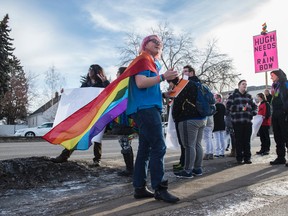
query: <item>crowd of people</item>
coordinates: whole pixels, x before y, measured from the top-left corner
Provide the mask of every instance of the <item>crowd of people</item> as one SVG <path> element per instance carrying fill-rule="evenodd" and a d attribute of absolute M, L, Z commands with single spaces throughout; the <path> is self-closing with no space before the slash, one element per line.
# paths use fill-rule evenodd
<path fill-rule="evenodd" d="M 141 44 L 138 57 L 133 60 L 131 65 L 137 64 L 136 70 L 129 80 L 128 91 L 128 100 L 126 112 L 120 116 L 121 120 L 116 124 L 111 124 L 124 127 L 129 130 L 119 130 L 118 134 L 126 169 L 121 175 L 133 177 L 134 199 L 153 198 L 170 203 L 175 203 L 179 201 L 178 197 L 168 192 L 168 182 L 165 176 L 165 166 L 164 159 L 166 148 L 162 127 L 162 97 L 167 97 L 173 102 L 172 114 L 177 134 L 178 142 L 181 148 L 179 163 L 173 165 L 173 170 L 176 177 L 181 178 L 192 178 L 203 174 L 203 160 L 210 160 L 227 156 L 235 157 L 237 164 L 252 164 L 251 148 L 252 120 L 255 115 L 261 115 L 263 120 L 258 133 L 260 137 L 261 147 L 257 154 L 264 156 L 269 154 L 271 145 L 269 130 L 272 122 L 277 155 L 276 159 L 270 162 L 271 165 L 286 164 L 285 154 L 288 147 L 288 91 L 286 74 L 280 69 L 271 72 L 272 85 L 271 94 L 268 89 L 257 94 L 257 104 L 253 98 L 247 91 L 247 80 L 240 80 L 237 87 L 225 100 L 220 93 L 215 93 L 215 99 L 216 113 L 210 116 L 203 116 L 198 112 L 196 104 L 197 98 L 197 84 L 202 82 L 196 75 L 195 69 L 189 65 L 183 66 L 182 77 L 172 68 L 160 74 L 161 66 L 159 62 L 163 43 L 157 35 L 151 35 L 144 38 Z M 101 66 L 95 64 L 90 67 L 86 78 L 81 87 L 100 87 L 105 88 L 109 83 Z M 101 154 L 101 140 L 105 129 L 94 139 L 94 162 L 96 166 L 100 166 Z M 187 84 L 177 96 L 173 98 L 168 95 L 184 76 L 188 80 Z M 66 162 L 74 150 L 64 149 L 62 153 L 51 161 L 58 163 Z M 135 161 L 131 144 L 134 132 L 138 134 L 138 149 Z M 160 83 L 166 80 L 170 83 L 170 88 L 168 92 L 162 93 L 160 87 Z M 137 126 L 137 130 L 128 124 L 124 124 L 130 117 Z M 150 180 L 153 193 L 147 186 L 148 171 L 150 171 Z M 118 69 L 118 75 L 126 72 L 126 66 Z M 231 154 L 225 154 L 231 145 Z M 267 114 L 271 109 L 272 116 Z M 203 151 L 202 142 L 206 147 Z"/>

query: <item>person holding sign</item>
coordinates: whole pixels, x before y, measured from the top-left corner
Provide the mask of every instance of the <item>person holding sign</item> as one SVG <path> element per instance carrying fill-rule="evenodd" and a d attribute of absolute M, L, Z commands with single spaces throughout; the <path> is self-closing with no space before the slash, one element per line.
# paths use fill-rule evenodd
<path fill-rule="evenodd" d="M 276 144 L 276 148 L 277 158 L 269 163 L 272 165 L 285 164 L 286 162 L 285 156 L 288 145 L 288 89 L 287 84 L 288 86 L 286 74 L 280 69 L 277 70 L 273 70 L 270 74 L 273 82 L 271 91 L 272 95 L 272 101 L 271 103 L 273 112 L 272 113 L 272 122 L 274 137 Z M 288 164 L 285 165 L 288 166 Z M 286 144 L 286 148 L 285 147 Z"/>

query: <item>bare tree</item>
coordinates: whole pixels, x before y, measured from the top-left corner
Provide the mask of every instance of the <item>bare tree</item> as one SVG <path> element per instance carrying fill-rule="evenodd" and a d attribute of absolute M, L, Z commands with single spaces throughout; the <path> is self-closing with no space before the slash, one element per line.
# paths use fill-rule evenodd
<path fill-rule="evenodd" d="M 217 40 L 208 43 L 207 48 L 202 51 L 200 50 L 194 45 L 193 38 L 191 38 L 189 33 L 178 34 L 174 34 L 173 29 L 169 28 L 169 26 L 166 22 L 165 24 L 159 24 L 156 29 L 151 29 L 151 33 L 147 34 L 157 34 L 161 39 L 163 43 L 163 51 L 161 56 L 161 60 L 165 68 L 174 68 L 175 70 L 182 71 L 183 66 L 190 64 L 196 69 L 198 77 L 206 84 L 220 93 L 226 88 L 231 88 L 239 78 L 239 74 L 235 74 L 233 70 L 233 60 L 226 54 L 221 53 L 217 48 Z M 138 54 L 140 44 L 143 37 L 135 33 L 128 33 L 123 47 L 119 47 L 120 53 L 120 65 L 126 65 L 132 61 Z"/>
<path fill-rule="evenodd" d="M 118 66 L 123 66 L 127 65 L 137 56 L 139 52 L 140 44 L 142 37 L 139 35 L 133 32 L 131 33 L 127 33 L 125 38 L 124 39 L 124 46 L 120 47 L 118 47 L 120 51 L 120 65 Z"/>
<path fill-rule="evenodd" d="M 27 111 L 28 100 L 27 95 L 28 87 L 24 71 L 19 60 L 14 56 L 13 57 L 13 58 L 9 60 L 10 70 L 10 79 L 8 83 L 8 91 L 5 93 L 3 98 L 0 103 L 3 109 L 2 108 L 2 113 L 7 119 L 7 124 L 15 124 L 17 120 L 21 120 L 26 121 Z"/>
<path fill-rule="evenodd" d="M 196 57 L 198 52 L 194 45 L 193 40 L 187 33 L 176 35 L 174 34 L 173 29 L 169 28 L 169 25 L 166 23 L 162 24 L 159 24 L 157 29 L 152 29 L 153 34 L 155 34 L 159 36 L 162 41 L 163 45 L 163 49 L 161 57 L 161 59 L 166 69 L 171 68 L 178 69 L 176 70 L 181 71 L 183 66 L 189 64 L 194 64 L 196 61 L 195 55 Z"/>
<path fill-rule="evenodd" d="M 226 54 L 220 53 L 217 47 L 217 42 L 214 38 L 214 40 L 208 42 L 208 44 L 204 51 L 200 52 L 197 60 L 199 69 L 197 75 L 201 80 L 213 89 L 220 93 L 226 88 L 226 90 L 230 89 L 235 85 L 241 74 L 235 74 L 233 68 L 233 63 L 232 65 L 233 60 Z"/>
<path fill-rule="evenodd" d="M 54 65 L 50 67 L 48 71 L 45 72 L 45 90 L 44 94 L 48 100 L 50 100 L 54 98 L 56 92 L 59 92 L 61 88 L 65 85 L 65 77 L 61 75 L 61 73 L 57 71 Z"/>

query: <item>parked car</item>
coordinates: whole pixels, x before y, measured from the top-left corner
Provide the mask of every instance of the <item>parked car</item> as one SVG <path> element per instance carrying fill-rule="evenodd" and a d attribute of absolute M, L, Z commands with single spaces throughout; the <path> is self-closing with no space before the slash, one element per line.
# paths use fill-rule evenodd
<path fill-rule="evenodd" d="M 42 136 L 44 135 L 51 130 L 53 126 L 53 122 L 46 122 L 41 125 L 36 127 L 30 128 L 25 128 L 17 130 L 16 131 L 14 135 L 15 136 L 22 136 L 29 137 Z"/>

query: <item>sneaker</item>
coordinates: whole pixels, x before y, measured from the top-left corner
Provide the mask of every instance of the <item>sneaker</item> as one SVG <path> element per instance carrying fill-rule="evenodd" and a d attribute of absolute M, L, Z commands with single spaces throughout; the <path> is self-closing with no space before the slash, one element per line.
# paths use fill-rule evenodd
<path fill-rule="evenodd" d="M 270 165 L 274 165 L 285 164 L 286 162 L 286 160 L 285 159 L 281 159 L 277 158 L 273 161 L 270 161 Z"/>
<path fill-rule="evenodd" d="M 202 176 L 203 174 L 203 172 L 201 168 L 197 168 L 199 169 L 194 169 L 192 170 L 192 174 L 195 176 Z"/>
<path fill-rule="evenodd" d="M 184 170 L 181 171 L 177 173 L 173 173 L 177 176 L 175 177 L 181 178 L 185 178 L 189 179 L 193 178 L 193 176 L 192 172 L 189 173 Z"/>

